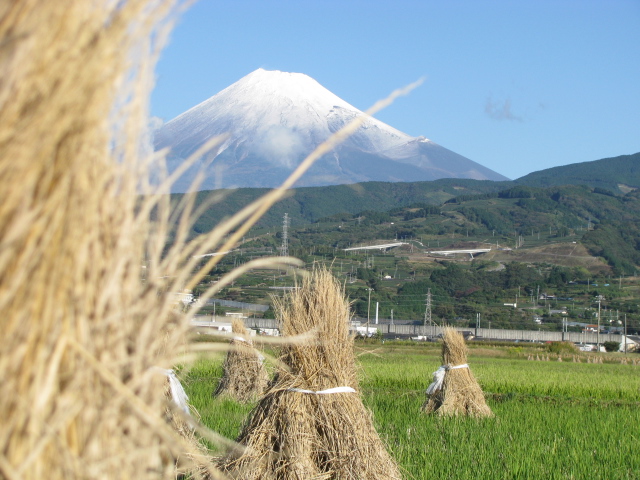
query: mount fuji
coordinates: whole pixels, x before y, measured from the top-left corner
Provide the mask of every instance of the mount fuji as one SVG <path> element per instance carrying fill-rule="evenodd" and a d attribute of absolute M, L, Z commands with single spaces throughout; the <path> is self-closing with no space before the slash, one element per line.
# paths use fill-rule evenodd
<path fill-rule="evenodd" d="M 200 190 L 239 187 L 277 187 L 314 148 L 354 118 L 365 114 L 332 93 L 307 75 L 258 69 L 210 98 L 163 125 L 153 133 L 155 149 L 168 147 L 167 168 L 171 172 L 208 140 L 223 133 L 228 135 L 224 142 L 189 169 L 171 188 L 176 193 L 188 191 L 197 173 L 204 168 L 206 174 Z M 295 187 L 349 184 L 370 181 L 402 182 L 428 181 L 444 178 L 466 178 L 482 180 L 507 180 L 507 178 L 423 137 L 412 137 L 370 116 L 357 132 L 330 153 L 317 160 L 308 172 L 296 183 Z"/>

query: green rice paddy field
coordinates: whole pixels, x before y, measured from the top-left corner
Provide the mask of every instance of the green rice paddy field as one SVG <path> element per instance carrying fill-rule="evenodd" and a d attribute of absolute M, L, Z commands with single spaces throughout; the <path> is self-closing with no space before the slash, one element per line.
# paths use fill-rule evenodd
<path fill-rule="evenodd" d="M 528 361 L 525 355 L 502 348 L 470 350 L 469 365 L 484 390 L 495 417 L 487 419 L 441 418 L 420 414 L 420 408 L 432 373 L 440 364 L 439 350 L 434 346 L 386 346 L 356 348 L 362 370 L 360 385 L 365 403 L 371 410 L 379 433 L 408 479 L 640 479 L 640 366 L 613 363 L 595 364 L 549 361 Z M 182 375 L 188 395 L 207 426 L 230 438 L 235 438 L 251 406 L 240 405 L 232 401 L 212 399 L 211 395 L 221 374 L 222 358 L 202 360 Z"/>

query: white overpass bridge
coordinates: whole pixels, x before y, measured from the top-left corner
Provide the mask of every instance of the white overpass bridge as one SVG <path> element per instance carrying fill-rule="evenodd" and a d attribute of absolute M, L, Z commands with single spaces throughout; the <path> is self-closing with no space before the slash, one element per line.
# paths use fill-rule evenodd
<path fill-rule="evenodd" d="M 486 249 L 464 249 L 446 250 L 428 251 L 425 253 L 433 255 L 438 255 L 451 256 L 457 254 L 469 254 L 472 259 L 474 254 L 480 254 L 489 252 L 492 249 L 488 248 Z"/>
<path fill-rule="evenodd" d="M 469 254 L 474 259 L 474 254 L 478 255 L 479 254 L 490 252 L 491 248 L 482 248 L 480 249 L 463 249 L 441 250 L 424 251 L 424 253 L 432 255 L 452 256 L 458 254 Z M 348 248 L 344 249 L 344 251 L 373 250 L 380 250 L 382 251 L 397 247 L 404 245 L 412 245 L 411 243 L 403 242 L 393 242 L 395 243 L 390 243 Z"/>
<path fill-rule="evenodd" d="M 353 247 L 344 249 L 344 251 L 368 250 L 388 250 L 388 249 L 404 245 L 410 245 L 409 243 L 401 242 L 395 242 L 397 243 L 392 243 L 375 245 L 358 247 Z"/>

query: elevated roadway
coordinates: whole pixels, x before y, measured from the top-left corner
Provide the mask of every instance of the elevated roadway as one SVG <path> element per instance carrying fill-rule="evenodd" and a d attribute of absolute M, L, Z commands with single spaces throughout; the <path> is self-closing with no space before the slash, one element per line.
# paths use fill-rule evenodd
<path fill-rule="evenodd" d="M 388 249 L 404 245 L 410 245 L 409 243 L 401 242 L 395 242 L 397 243 L 392 243 L 375 245 L 358 247 L 353 247 L 344 249 L 344 251 L 368 250 L 388 250 Z"/>

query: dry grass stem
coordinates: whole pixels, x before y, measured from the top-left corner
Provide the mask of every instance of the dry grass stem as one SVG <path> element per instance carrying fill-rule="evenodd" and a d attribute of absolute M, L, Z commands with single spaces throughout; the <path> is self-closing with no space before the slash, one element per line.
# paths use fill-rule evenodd
<path fill-rule="evenodd" d="M 427 398 L 421 410 L 426 413 L 436 413 L 443 416 L 454 416 L 463 415 L 475 417 L 485 417 L 494 415 L 486 403 L 483 391 L 469 368 L 450 368 L 445 370 L 443 382 L 441 388 L 431 395 L 427 395 Z M 452 328 L 446 328 L 443 335 L 442 352 L 442 365 L 446 367 L 453 367 L 467 364 L 467 349 L 464 339 L 461 334 Z"/>

